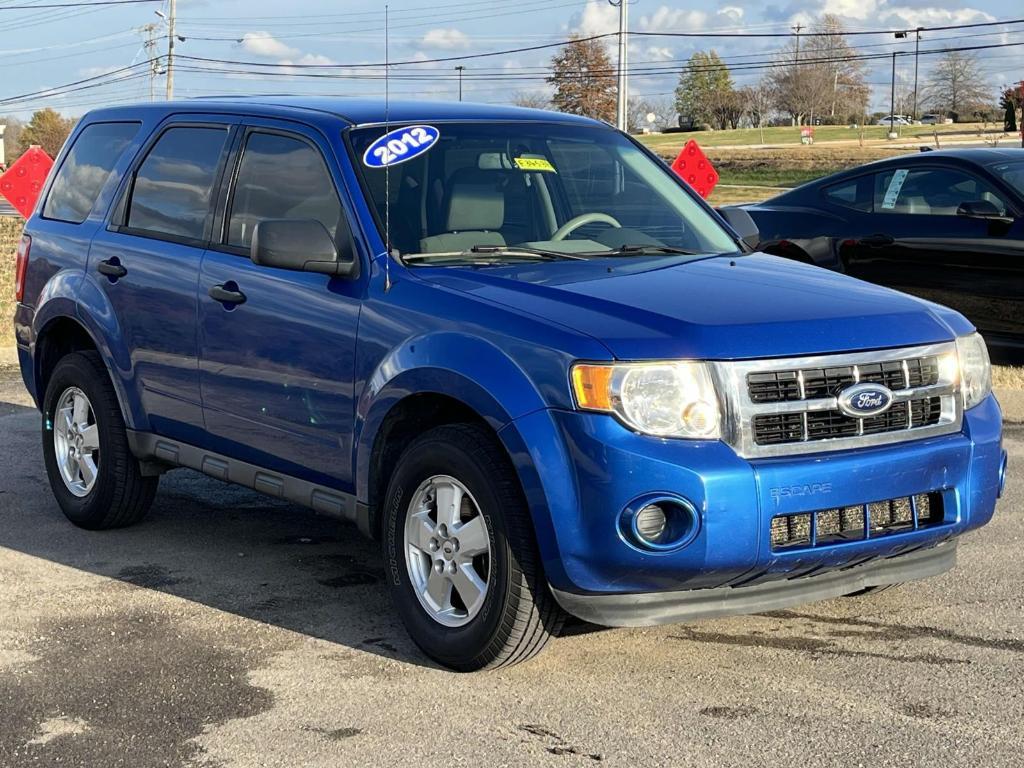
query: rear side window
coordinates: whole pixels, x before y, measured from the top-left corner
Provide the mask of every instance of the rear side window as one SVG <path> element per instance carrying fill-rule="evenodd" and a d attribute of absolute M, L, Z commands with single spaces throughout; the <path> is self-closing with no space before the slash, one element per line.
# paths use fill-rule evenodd
<path fill-rule="evenodd" d="M 824 190 L 826 198 L 831 203 L 863 212 L 870 212 L 872 209 L 874 190 L 873 176 L 864 176 L 833 185 Z"/>
<path fill-rule="evenodd" d="M 887 213 L 941 216 L 955 216 L 963 203 L 990 202 L 1001 215 L 1006 215 L 1008 206 L 1001 196 L 987 183 L 970 174 L 951 168 L 930 167 L 915 170 L 901 169 L 877 174 L 874 198 L 874 209 L 876 213 Z"/>
<path fill-rule="evenodd" d="M 171 127 L 162 134 L 137 171 L 128 211 L 126 225 L 131 230 L 175 239 L 202 240 L 210 212 L 212 192 L 228 134 L 227 128 L 187 127 Z"/>
<path fill-rule="evenodd" d="M 79 224 L 87 218 L 118 160 L 139 129 L 139 123 L 97 123 L 86 126 L 76 139 L 60 168 L 55 179 L 43 210 L 43 218 Z"/>
<path fill-rule="evenodd" d="M 249 248 L 256 225 L 261 221 L 275 219 L 318 220 L 335 238 L 342 214 L 341 204 L 333 181 L 321 153 L 303 140 L 294 137 L 256 132 L 248 137 L 239 166 L 229 217 L 228 245 Z"/>

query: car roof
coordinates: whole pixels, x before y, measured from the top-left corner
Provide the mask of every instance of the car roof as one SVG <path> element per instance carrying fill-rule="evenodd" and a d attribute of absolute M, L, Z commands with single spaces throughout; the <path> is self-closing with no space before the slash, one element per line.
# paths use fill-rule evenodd
<path fill-rule="evenodd" d="M 171 114 L 178 112 L 198 112 L 259 115 L 272 117 L 331 116 L 354 126 L 370 124 L 462 120 L 554 122 L 566 124 L 609 127 L 605 123 L 585 117 L 550 111 L 492 104 L 451 101 L 392 100 L 386 104 L 382 98 L 351 98 L 345 97 L 277 95 L 215 96 L 169 102 L 141 103 L 96 110 L 88 114 L 90 122 L 99 119 L 119 119 L 153 112 Z"/>

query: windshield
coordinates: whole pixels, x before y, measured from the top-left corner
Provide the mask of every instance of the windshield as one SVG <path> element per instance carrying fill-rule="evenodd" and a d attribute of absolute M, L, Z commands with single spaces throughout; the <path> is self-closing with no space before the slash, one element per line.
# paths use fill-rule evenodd
<path fill-rule="evenodd" d="M 646 155 L 624 136 L 611 129 L 513 121 L 509 123 L 450 123 L 392 128 L 387 141 L 378 141 L 386 133 L 382 127 L 354 129 L 350 137 L 368 198 L 372 200 L 382 224 L 389 219 L 391 248 L 409 263 L 429 264 L 544 259 L 735 252 L 738 248 L 730 235 L 683 189 L 667 167 Z M 385 212 L 389 191 L 390 211 Z"/>
<path fill-rule="evenodd" d="M 1024 161 L 1017 161 L 1013 162 L 993 165 L 992 170 L 1021 195 L 1024 196 Z"/>

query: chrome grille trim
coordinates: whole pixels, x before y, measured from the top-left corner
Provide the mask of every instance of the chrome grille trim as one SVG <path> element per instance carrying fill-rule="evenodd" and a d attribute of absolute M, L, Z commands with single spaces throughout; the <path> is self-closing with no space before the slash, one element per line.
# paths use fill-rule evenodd
<path fill-rule="evenodd" d="M 867 352 L 744 361 L 721 361 L 710 363 L 721 396 L 723 415 L 723 439 L 745 458 L 762 458 L 825 452 L 891 444 L 958 432 L 962 426 L 962 402 L 955 373 L 952 380 L 943 380 L 940 365 L 938 382 L 932 385 L 912 387 L 908 360 L 956 354 L 954 341 L 938 344 Z M 914 427 L 910 415 L 912 406 L 907 404 L 908 426 L 888 431 L 864 433 L 864 419 L 858 419 L 855 435 L 815 439 L 809 433 L 808 414 L 838 410 L 838 398 L 834 396 L 807 398 L 803 370 L 851 367 L 856 381 L 861 379 L 860 366 L 901 362 L 903 387 L 893 390 L 894 404 L 930 398 L 940 398 L 941 410 L 937 423 Z M 748 388 L 748 375 L 785 372 L 797 370 L 800 400 L 754 403 Z M 794 442 L 760 445 L 755 440 L 753 419 L 760 415 L 801 414 L 802 439 Z"/>

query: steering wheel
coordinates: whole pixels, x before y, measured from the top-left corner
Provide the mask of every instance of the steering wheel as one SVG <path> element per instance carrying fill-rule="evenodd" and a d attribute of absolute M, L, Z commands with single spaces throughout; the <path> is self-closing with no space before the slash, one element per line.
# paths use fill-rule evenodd
<path fill-rule="evenodd" d="M 577 216 L 569 220 L 555 231 L 551 237 L 551 241 L 562 241 L 577 229 L 587 224 L 600 222 L 608 224 L 615 228 L 621 228 L 621 224 L 616 219 L 609 215 L 598 212 L 592 212 Z"/>

